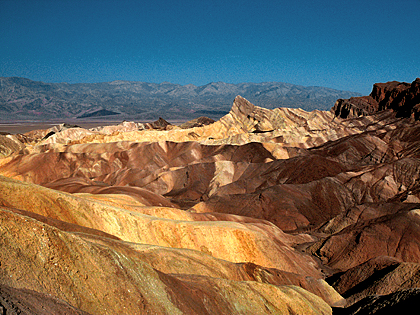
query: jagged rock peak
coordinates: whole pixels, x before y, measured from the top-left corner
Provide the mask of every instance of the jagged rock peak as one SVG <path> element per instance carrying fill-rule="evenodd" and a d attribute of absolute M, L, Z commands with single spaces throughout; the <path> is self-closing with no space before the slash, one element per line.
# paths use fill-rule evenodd
<path fill-rule="evenodd" d="M 160 116 L 159 119 L 151 123 L 147 124 L 147 126 L 149 129 L 153 129 L 164 130 L 169 126 L 172 125 Z"/>
<path fill-rule="evenodd" d="M 231 111 L 236 112 L 239 110 L 242 112 L 249 111 L 253 111 L 255 107 L 253 104 L 243 97 L 239 95 L 237 95 L 234 100 L 233 105 Z"/>
<path fill-rule="evenodd" d="M 385 83 L 378 83 L 374 84 L 371 94 L 369 96 L 355 97 L 348 99 L 338 99 L 331 110 L 337 117 L 346 118 L 350 118 L 369 115 L 373 114 L 379 111 L 391 109 L 395 112 L 397 117 L 411 117 L 416 120 L 420 120 L 420 78 L 418 78 L 411 83 L 393 81 Z"/>
<path fill-rule="evenodd" d="M 283 126 L 284 119 L 281 118 L 275 110 L 271 110 L 259 107 L 254 105 L 246 99 L 239 95 L 234 99 L 233 105 L 229 114 L 233 116 L 234 120 L 241 125 L 243 130 L 249 132 L 262 132 L 271 131 Z"/>

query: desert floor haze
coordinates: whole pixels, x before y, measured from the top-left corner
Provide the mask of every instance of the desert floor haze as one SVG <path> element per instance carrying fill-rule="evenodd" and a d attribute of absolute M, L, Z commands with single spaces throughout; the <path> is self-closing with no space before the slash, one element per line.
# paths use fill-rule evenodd
<path fill-rule="evenodd" d="M 182 124 L 172 124 L 162 118 L 150 123 L 127 121 L 117 124 L 87 128 L 66 124 L 14 134 L 0 134 L 0 308 L 4 314 L 366 314 L 390 314 L 417 307 L 420 291 L 420 78 L 410 83 L 391 82 L 375 84 L 370 95 L 338 99 L 330 111 L 259 107 L 238 94 L 227 114 L 217 119 L 199 117 Z M 17 102 L 0 110 L 19 113 Z M 95 107 L 94 111 L 110 109 Z"/>

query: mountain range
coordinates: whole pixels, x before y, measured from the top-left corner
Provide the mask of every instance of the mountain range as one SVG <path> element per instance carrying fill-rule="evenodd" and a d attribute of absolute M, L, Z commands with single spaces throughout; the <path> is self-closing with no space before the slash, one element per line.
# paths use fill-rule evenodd
<path fill-rule="evenodd" d="M 160 116 L 166 119 L 173 119 L 186 120 L 203 116 L 218 119 L 229 112 L 233 100 L 237 95 L 241 95 L 255 104 L 271 109 L 282 107 L 301 108 L 307 111 L 311 111 L 315 109 L 328 110 L 333 106 L 335 101 L 340 98 L 344 99 L 360 95 L 358 93 L 313 86 L 308 87 L 286 83 L 275 82 L 230 84 L 222 82 L 213 82 L 202 86 L 173 84 L 166 82 L 158 84 L 154 83 L 123 81 L 116 81 L 101 83 L 79 83 L 75 84 L 61 83 L 46 83 L 18 77 L 0 77 L 0 114 L 8 120 L 82 119 L 90 119 L 95 118 L 121 120 L 125 119 L 146 121 L 156 119 Z"/>

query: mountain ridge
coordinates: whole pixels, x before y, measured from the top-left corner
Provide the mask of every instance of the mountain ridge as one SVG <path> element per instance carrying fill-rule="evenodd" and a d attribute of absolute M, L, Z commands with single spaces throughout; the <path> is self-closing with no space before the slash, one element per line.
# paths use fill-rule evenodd
<path fill-rule="evenodd" d="M 361 95 L 354 92 L 336 90 L 331 88 L 311 86 L 306 87 L 283 82 L 241 83 L 236 84 L 221 82 L 213 82 L 200 86 L 190 84 L 184 85 L 166 82 L 157 83 L 117 80 L 109 82 L 91 83 L 47 83 L 19 77 L 0 77 L 0 114 L 11 119 L 34 120 L 61 118 L 71 119 L 91 114 L 100 110 L 119 112 L 118 119 L 150 120 L 162 116 L 168 119 L 190 119 L 197 118 L 202 113 L 206 113 L 210 118 L 217 119 L 229 112 L 232 100 L 239 94 L 254 103 L 271 109 L 279 107 L 289 107 L 300 108 L 310 111 L 316 109 L 329 110 L 338 98 L 347 98 Z"/>

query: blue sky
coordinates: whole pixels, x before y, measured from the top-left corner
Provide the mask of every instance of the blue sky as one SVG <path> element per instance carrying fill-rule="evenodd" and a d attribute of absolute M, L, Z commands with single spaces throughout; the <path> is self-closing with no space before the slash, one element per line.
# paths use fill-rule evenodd
<path fill-rule="evenodd" d="M 369 94 L 374 83 L 395 80 L 409 82 L 420 76 L 420 0 L 379 1 L 375 0 L 331 1 L 298 0 L 290 1 L 257 1 L 217 0 L 197 1 L 155 0 L 151 1 L 117 0 L 0 0 L 0 76 L 19 76 L 46 82 L 97 82 L 124 80 L 202 85 L 211 82 L 221 81 L 231 83 L 277 81 L 309 86 L 323 86 Z"/>

